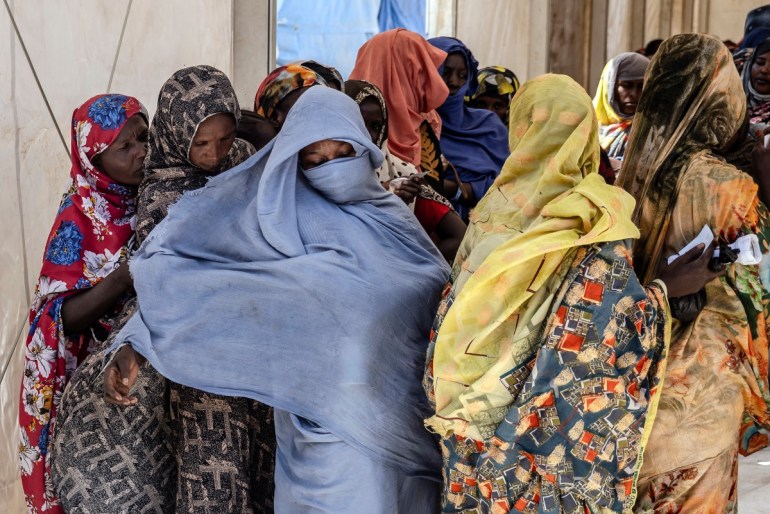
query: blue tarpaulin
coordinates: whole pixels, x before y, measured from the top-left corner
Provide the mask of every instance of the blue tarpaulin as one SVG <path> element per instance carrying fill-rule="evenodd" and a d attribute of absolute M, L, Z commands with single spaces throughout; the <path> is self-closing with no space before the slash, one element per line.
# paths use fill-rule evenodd
<path fill-rule="evenodd" d="M 336 67 L 344 77 L 348 76 L 354 65 L 357 51 L 364 42 L 380 31 L 398 27 L 407 28 L 425 35 L 425 24 L 426 0 L 279 0 L 277 22 L 277 61 L 279 65 L 309 59 Z"/>
<path fill-rule="evenodd" d="M 395 28 L 404 28 L 418 33 L 424 36 L 426 35 L 426 8 L 427 0 L 381 0 L 378 18 L 380 31 L 386 31 Z"/>

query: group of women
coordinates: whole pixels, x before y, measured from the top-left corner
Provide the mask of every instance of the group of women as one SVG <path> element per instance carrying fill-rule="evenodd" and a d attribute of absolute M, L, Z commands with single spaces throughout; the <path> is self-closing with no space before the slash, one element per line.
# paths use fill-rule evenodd
<path fill-rule="evenodd" d="M 726 47 L 714 37 L 686 33 L 665 41 L 653 60 L 625 53 L 608 62 L 593 104 L 584 89 L 565 75 L 544 75 L 522 84 L 504 67 L 479 68 L 470 50 L 455 38 L 426 39 L 400 28 L 376 35 L 362 47 L 347 82 L 332 68 L 310 60 L 279 67 L 259 85 L 252 111 L 241 111 L 228 77 L 210 66 L 184 67 L 163 84 L 152 121 L 138 99 L 115 93 L 94 97 L 73 112 L 71 183 L 50 231 L 31 314 L 21 395 L 19 458 L 29 512 L 321 512 L 727 512 L 736 508 L 737 457 L 768 445 L 769 412 L 767 311 L 770 304 L 770 268 L 743 255 L 727 266 L 713 259 L 714 245 L 683 249 L 708 224 L 723 253 L 741 236 L 767 256 L 770 155 L 760 144 L 765 62 L 761 44 L 741 78 Z M 749 146 L 753 149 L 744 173 L 730 158 Z"/>

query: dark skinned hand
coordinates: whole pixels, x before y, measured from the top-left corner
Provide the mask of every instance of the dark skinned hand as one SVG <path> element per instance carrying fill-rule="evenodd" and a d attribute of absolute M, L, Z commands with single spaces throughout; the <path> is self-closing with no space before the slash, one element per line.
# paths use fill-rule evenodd
<path fill-rule="evenodd" d="M 444 193 L 449 198 L 453 198 L 456 194 L 459 188 L 460 192 L 460 196 L 459 200 L 466 205 L 473 206 L 476 202 L 475 196 L 471 184 L 463 182 L 459 183 L 449 179 L 444 179 Z"/>
<path fill-rule="evenodd" d="M 475 205 L 475 196 L 472 187 L 470 183 L 461 183 L 460 187 L 462 191 L 461 195 L 462 201 L 466 204 L 471 205 Z"/>
<path fill-rule="evenodd" d="M 146 360 L 140 355 L 128 344 L 119 349 L 115 356 L 106 369 L 103 384 L 104 398 L 109 403 L 122 406 L 126 406 L 135 405 L 138 400 L 129 394 L 136 382 L 140 367 Z"/>
<path fill-rule="evenodd" d="M 418 194 L 420 189 L 421 181 L 422 179 L 418 176 L 414 175 L 405 180 L 400 180 L 394 187 L 393 192 L 408 205 L 412 203 Z"/>
<path fill-rule="evenodd" d="M 676 298 L 696 293 L 712 280 L 725 274 L 725 270 L 714 272 L 707 267 L 716 247 L 716 242 L 712 242 L 704 251 L 704 245 L 700 244 L 690 250 L 669 265 L 664 261 L 658 274 L 657 278 L 663 281 L 666 285 L 669 298 Z"/>

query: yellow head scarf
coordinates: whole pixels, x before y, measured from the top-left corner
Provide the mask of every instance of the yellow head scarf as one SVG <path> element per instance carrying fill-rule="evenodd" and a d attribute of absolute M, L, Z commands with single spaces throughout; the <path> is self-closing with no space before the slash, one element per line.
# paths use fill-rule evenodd
<path fill-rule="evenodd" d="M 598 174 L 599 152 L 597 121 L 591 101 L 583 89 L 569 77 L 561 75 L 544 75 L 525 84 L 513 99 L 510 116 L 510 145 L 512 152 L 496 181 L 471 215 L 471 223 L 455 262 L 451 292 L 442 304 L 438 316 L 440 326 L 433 351 L 434 390 L 437 414 L 426 423 L 443 437 L 452 433 L 480 440 L 491 436 L 514 398 L 500 377 L 523 362 L 541 342 L 540 335 L 554 295 L 569 267 L 574 250 L 579 246 L 638 237 L 638 231 L 631 221 L 634 202 L 629 194 L 605 183 Z"/>
<path fill-rule="evenodd" d="M 620 54 L 608 61 L 604 68 L 593 102 L 599 125 L 604 126 L 615 124 L 634 117 L 619 113 L 619 106 L 615 94 L 617 83 L 622 80 L 638 80 L 643 79 L 645 71 L 650 62 L 648 58 L 635 52 L 626 52 Z"/>

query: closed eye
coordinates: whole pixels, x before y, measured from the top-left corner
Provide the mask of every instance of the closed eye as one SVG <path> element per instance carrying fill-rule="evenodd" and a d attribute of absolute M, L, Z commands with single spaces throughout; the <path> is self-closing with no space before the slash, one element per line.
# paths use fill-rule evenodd
<path fill-rule="evenodd" d="M 306 170 L 311 169 L 329 161 L 325 158 L 320 159 L 307 159 L 302 161 L 302 168 Z"/>

